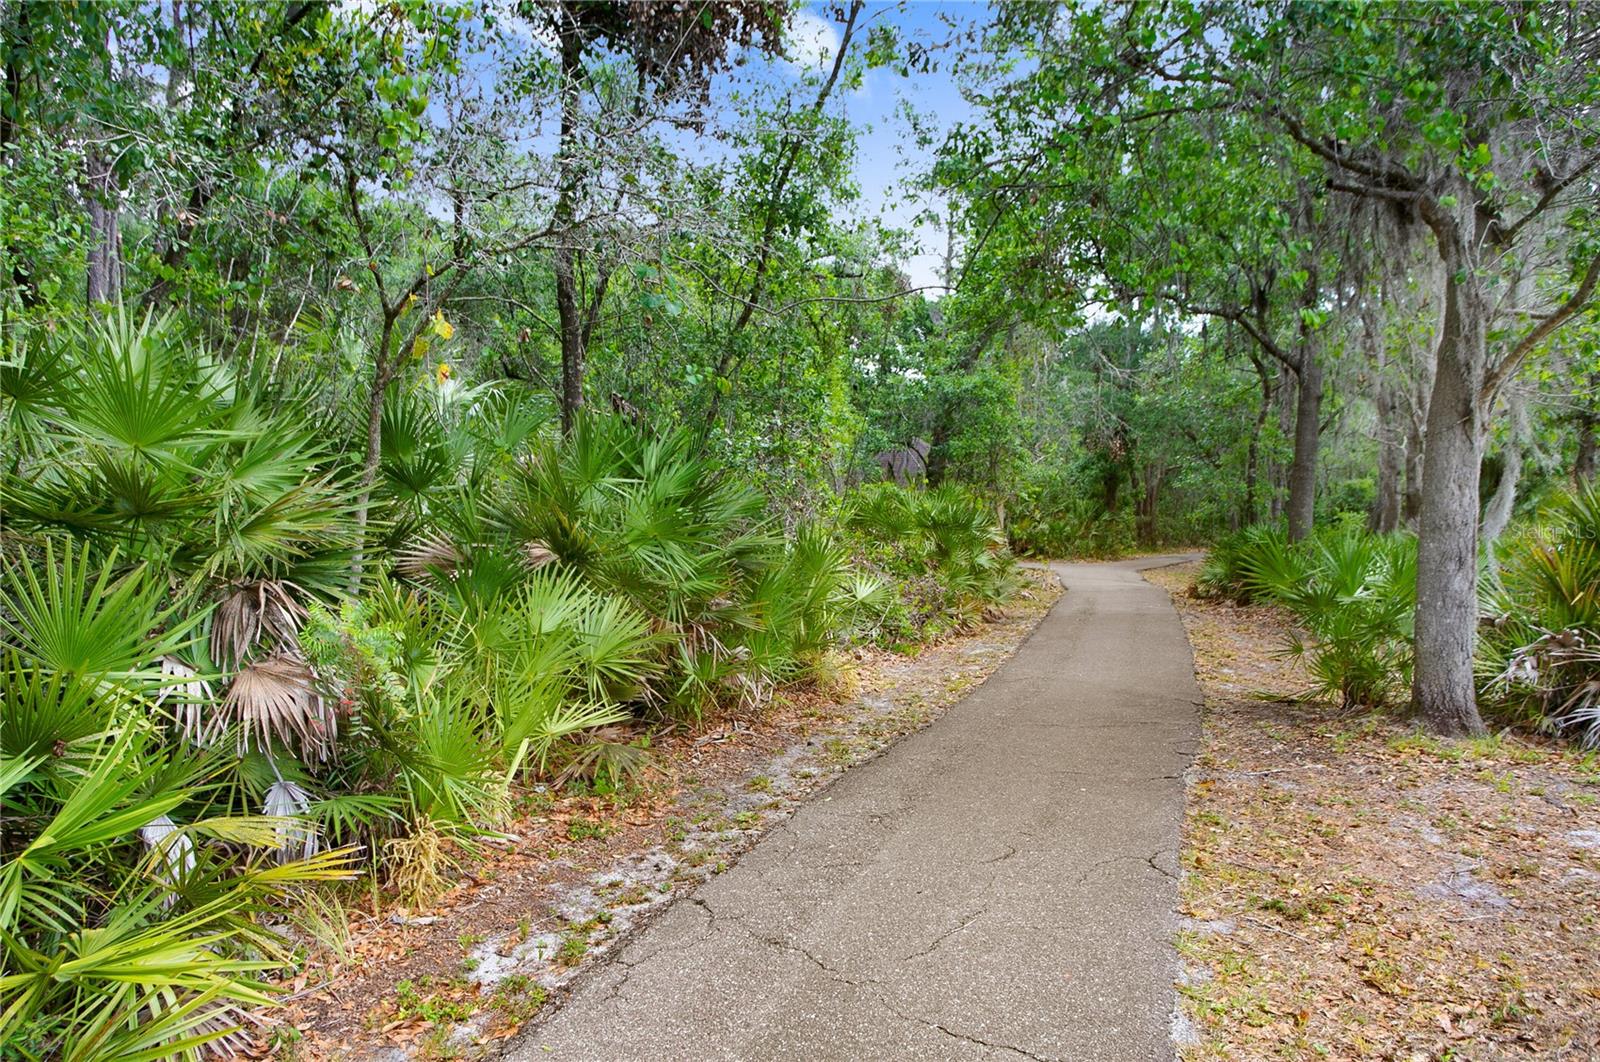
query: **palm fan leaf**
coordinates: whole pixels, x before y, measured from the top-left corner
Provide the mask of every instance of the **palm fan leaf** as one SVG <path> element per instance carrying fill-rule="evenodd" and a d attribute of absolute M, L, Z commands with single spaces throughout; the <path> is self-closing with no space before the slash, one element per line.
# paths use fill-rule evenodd
<path fill-rule="evenodd" d="M 214 726 L 213 733 L 225 726 L 238 726 L 241 751 L 248 751 L 253 741 L 258 748 L 268 749 L 274 740 L 295 749 L 308 760 L 321 761 L 330 754 L 337 736 L 337 716 L 329 699 L 321 694 L 317 678 L 305 661 L 283 651 L 249 663 L 233 678 Z"/>
<path fill-rule="evenodd" d="M 307 613 L 290 591 L 300 589 L 288 581 L 267 579 L 249 582 L 233 587 L 215 609 L 211 622 L 210 649 L 212 658 L 225 665 L 236 665 L 247 659 L 252 649 L 266 639 L 279 644 L 292 643 Z"/>

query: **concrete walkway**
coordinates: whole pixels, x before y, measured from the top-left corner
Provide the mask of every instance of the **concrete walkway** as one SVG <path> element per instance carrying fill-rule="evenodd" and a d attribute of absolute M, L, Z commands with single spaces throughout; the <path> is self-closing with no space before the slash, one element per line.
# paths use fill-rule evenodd
<path fill-rule="evenodd" d="M 1144 582 L 1137 572 L 1175 558 L 1058 566 L 1069 591 L 1012 660 L 935 724 L 846 775 L 763 839 L 733 869 L 711 880 L 633 940 L 552 1018 L 514 1044 L 508 1056 L 519 1059 L 946 1059 L 1033 1057 L 1079 1061 L 1170 1059 L 1175 960 L 1169 944 L 1175 918 L 1183 773 L 1199 741 L 1198 691 L 1185 634 L 1163 591 Z"/>

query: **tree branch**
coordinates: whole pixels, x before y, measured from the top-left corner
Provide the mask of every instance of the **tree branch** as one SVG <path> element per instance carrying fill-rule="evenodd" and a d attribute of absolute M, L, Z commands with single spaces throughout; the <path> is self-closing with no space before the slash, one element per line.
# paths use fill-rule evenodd
<path fill-rule="evenodd" d="M 1479 402 L 1492 402 L 1505 381 L 1514 375 L 1528 355 L 1542 342 L 1581 310 L 1592 296 L 1600 279 L 1600 253 L 1590 261 L 1577 287 L 1563 304 L 1532 328 L 1517 344 L 1506 357 L 1500 360 L 1486 375 L 1479 397 Z"/>

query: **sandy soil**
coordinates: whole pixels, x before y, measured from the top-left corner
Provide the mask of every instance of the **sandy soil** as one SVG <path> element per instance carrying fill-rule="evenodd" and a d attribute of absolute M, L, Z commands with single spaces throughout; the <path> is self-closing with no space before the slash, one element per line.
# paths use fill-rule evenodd
<path fill-rule="evenodd" d="M 1600 1056 L 1600 756 L 1524 735 L 1506 734 L 1475 741 L 1439 742 L 1394 715 L 1347 716 L 1328 706 L 1291 700 L 1308 684 L 1274 651 L 1283 644 L 1288 617 L 1275 609 L 1193 600 L 1187 593 L 1194 566 L 1149 572 L 1148 578 L 1171 591 L 1189 632 L 1206 698 L 1204 746 L 1188 784 L 1184 853 L 1183 1010 L 1177 1030 L 1185 1058 L 1588 1059 Z"/>

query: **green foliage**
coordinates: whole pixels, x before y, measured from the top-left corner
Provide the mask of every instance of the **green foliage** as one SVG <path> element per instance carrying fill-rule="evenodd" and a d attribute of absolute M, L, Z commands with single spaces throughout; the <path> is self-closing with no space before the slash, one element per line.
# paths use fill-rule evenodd
<path fill-rule="evenodd" d="M 348 498 L 327 470 L 329 456 L 293 395 L 276 394 L 230 364 L 218 362 L 186 337 L 174 319 L 118 313 L 58 333 L 36 332 L 0 377 L 17 449 L 0 489 L 9 528 L 68 532 L 104 550 L 116 548 L 132 560 L 149 562 L 179 578 L 197 595 L 252 578 L 292 579 L 303 586 L 328 586 L 347 540 Z"/>
<path fill-rule="evenodd" d="M 1493 709 L 1509 719 L 1547 731 L 1572 735 L 1590 746 L 1600 745 L 1600 489 L 1591 486 L 1557 499 L 1534 524 L 1499 544 L 1499 571 L 1481 585 L 1482 611 L 1493 621 L 1482 630 L 1477 673 Z"/>
<path fill-rule="evenodd" d="M 107 565 L 89 578 L 90 561 L 47 546 L 37 557 L 21 552 L 10 559 L 3 609 L 4 723 L 0 728 L 0 801 L 7 822 L 0 862 L 0 984 L 9 1005 L 0 1019 L 0 1041 L 31 1054 L 90 1059 L 186 1056 L 231 1034 L 237 1008 L 269 1002 L 262 976 L 286 966 L 289 948 L 254 919 L 263 907 L 300 884 L 350 876 L 350 853 L 341 850 L 282 860 L 283 818 L 229 813 L 220 798 L 227 758 L 170 743 L 153 709 L 171 690 L 161 672 L 145 665 L 183 639 L 182 629 L 149 636 L 161 613 L 157 603 L 138 596 L 143 568 L 113 582 Z M 121 634 L 105 629 L 114 616 Z"/>
<path fill-rule="evenodd" d="M 1078 479 L 1035 469 L 1030 478 L 1023 480 L 1007 507 L 1007 535 L 1013 550 L 1025 556 L 1048 558 L 1075 557 L 1114 557 L 1132 551 L 1136 545 L 1132 511 L 1110 512 L 1098 500 L 1088 496 Z"/>
<path fill-rule="evenodd" d="M 1195 588 L 1200 597 L 1226 597 L 1242 604 L 1253 601 L 1255 590 L 1247 579 L 1246 562 L 1253 566 L 1263 557 L 1281 555 L 1289 549 L 1285 532 L 1280 528 L 1268 525 L 1257 525 L 1223 537 L 1207 553 L 1196 578 Z"/>
<path fill-rule="evenodd" d="M 1351 518 L 1292 545 L 1278 528 L 1257 527 L 1223 539 L 1210 551 L 1196 579 L 1197 594 L 1279 604 L 1291 610 L 1304 631 L 1291 634 L 1288 653 L 1303 661 L 1314 682 L 1311 696 L 1338 700 L 1347 708 L 1394 706 L 1408 684 L 1412 662 L 1416 543 L 1409 535 L 1377 536 L 1363 530 Z M 1590 487 L 1560 496 L 1519 531 L 1502 539 L 1480 585 L 1482 623 L 1476 657 L 1479 690 L 1486 710 L 1508 723 L 1572 737 L 1590 746 L 1600 744 L 1600 538 L 1600 491 Z"/>
<path fill-rule="evenodd" d="M 1288 654 L 1302 661 L 1314 684 L 1310 696 L 1338 700 L 1347 710 L 1391 706 L 1409 685 L 1412 660 L 1416 551 L 1415 540 L 1407 535 L 1380 536 L 1368 534 L 1352 521 L 1321 530 L 1310 539 L 1291 544 L 1276 534 L 1253 534 L 1230 545 L 1209 581 L 1220 587 L 1228 586 L 1226 567 L 1236 573 L 1236 584 L 1252 597 L 1274 602 L 1291 610 L 1304 631 L 1291 633 Z"/>
<path fill-rule="evenodd" d="M 950 483 L 926 492 L 908 490 L 887 482 L 860 489 L 847 502 L 846 524 L 857 534 L 857 547 L 869 563 L 903 581 L 904 619 L 894 634 L 944 625 L 964 626 L 1007 598 L 1018 586 L 1015 561 L 989 505 L 972 492 Z"/>

